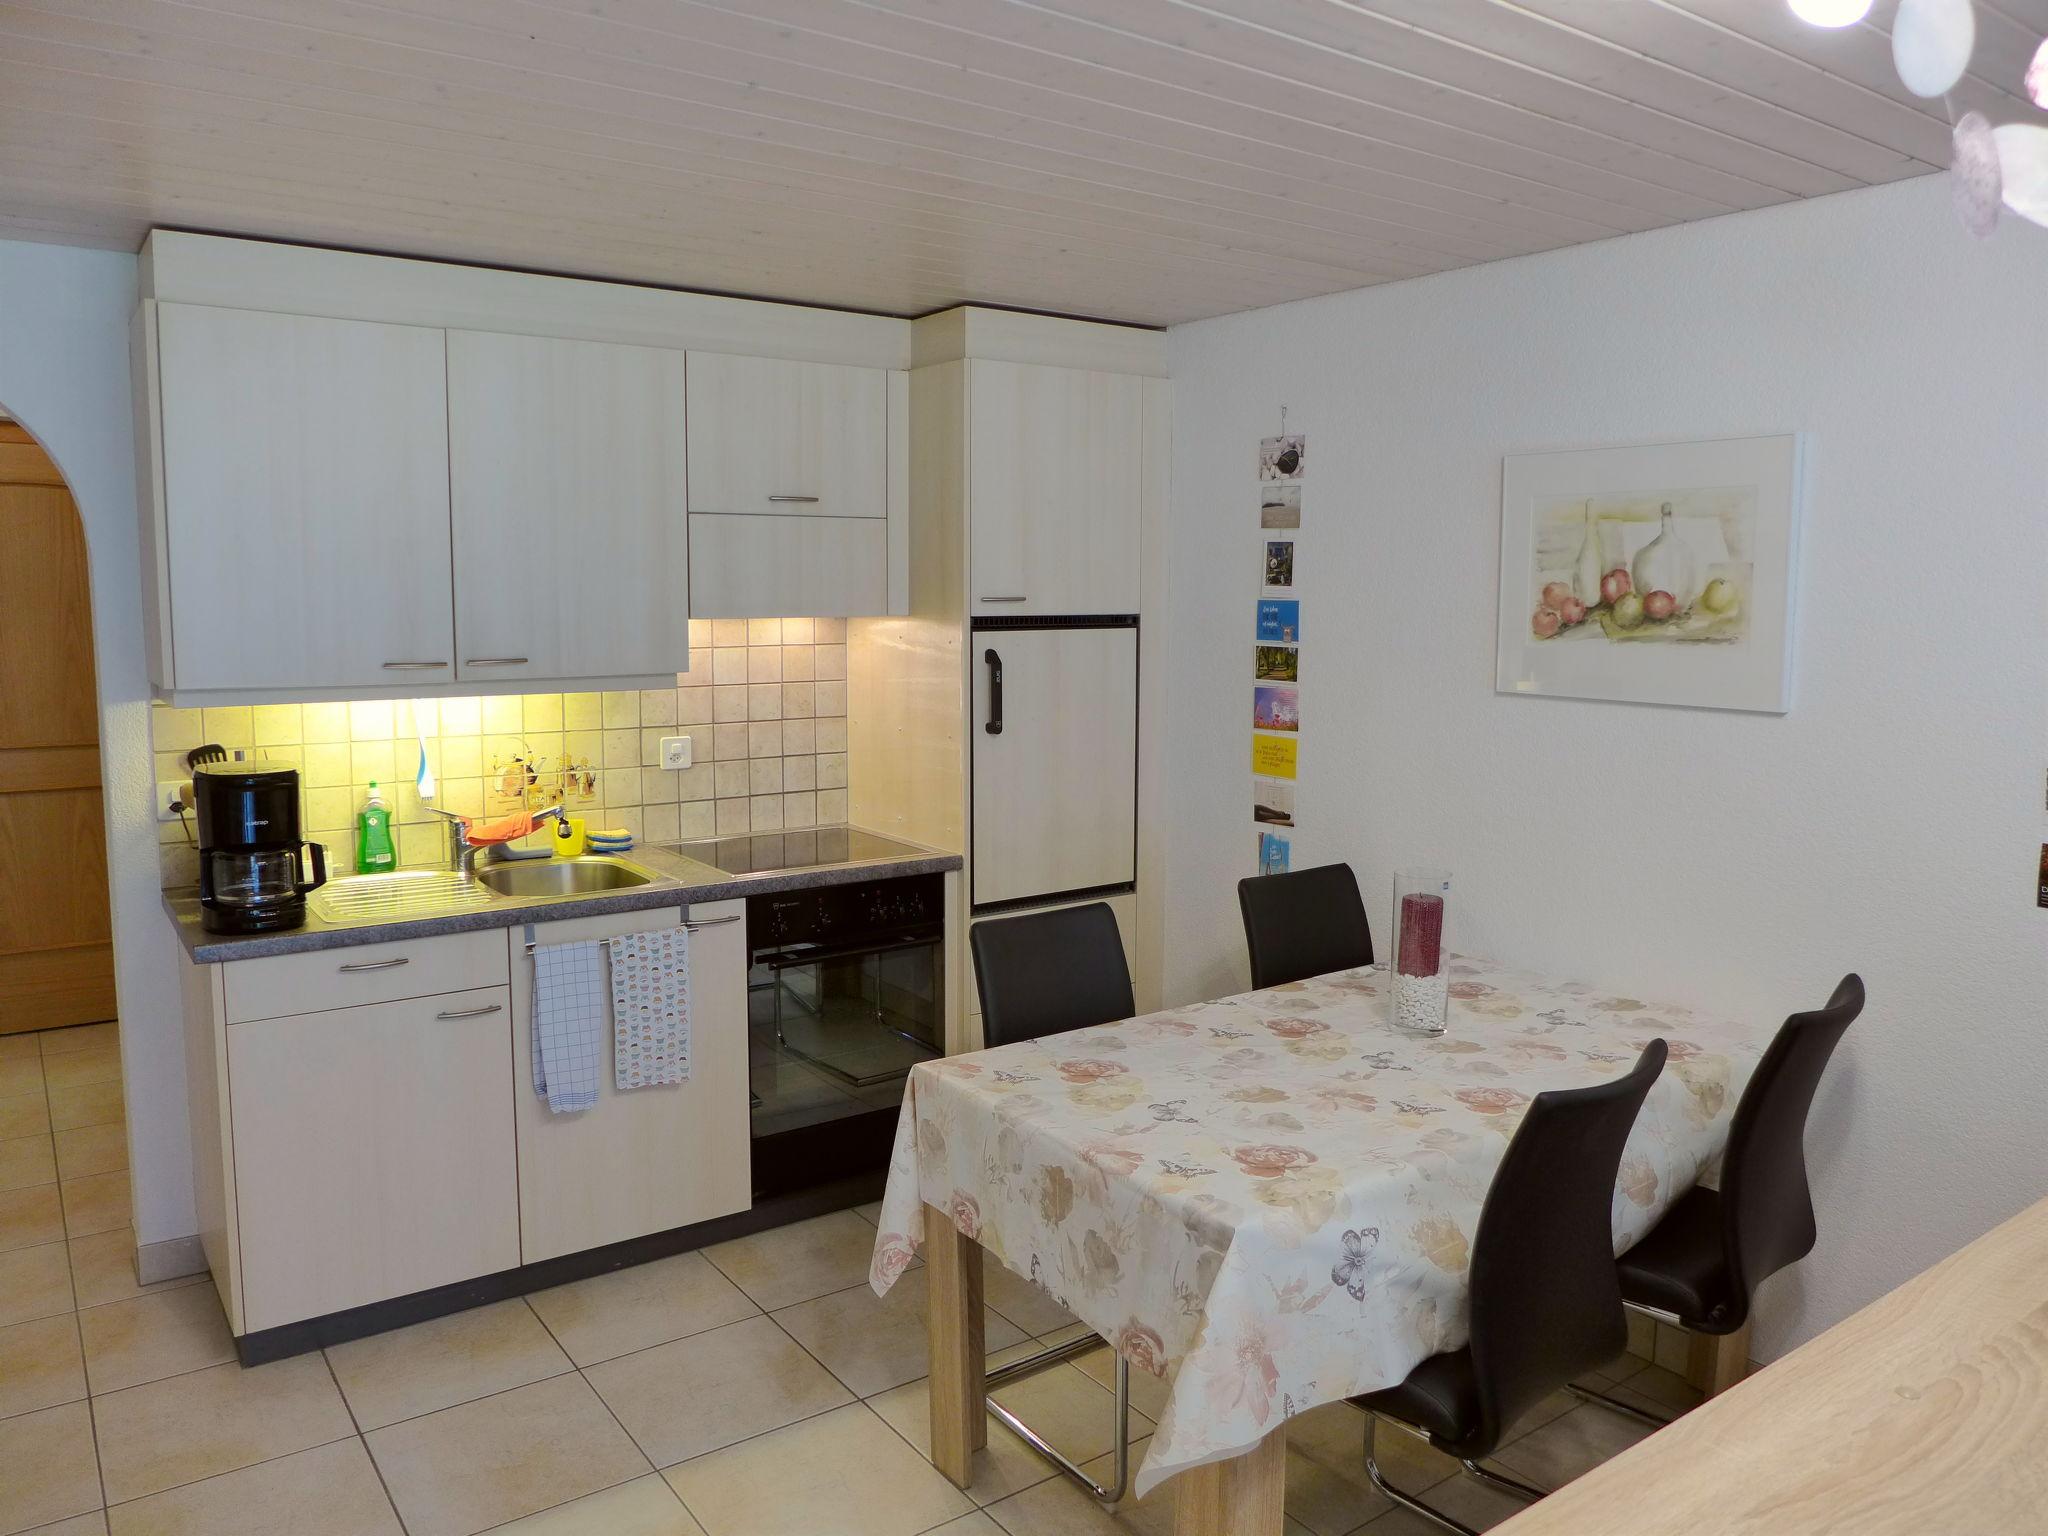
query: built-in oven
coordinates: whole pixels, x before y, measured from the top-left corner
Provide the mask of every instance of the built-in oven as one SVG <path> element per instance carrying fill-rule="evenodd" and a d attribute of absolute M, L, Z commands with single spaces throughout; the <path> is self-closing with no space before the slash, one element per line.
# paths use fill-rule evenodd
<path fill-rule="evenodd" d="M 885 1172 L 906 1076 L 913 1065 L 944 1054 L 944 876 L 931 874 L 858 880 L 801 890 L 762 893 L 747 898 L 751 1109 L 756 1200 Z"/>

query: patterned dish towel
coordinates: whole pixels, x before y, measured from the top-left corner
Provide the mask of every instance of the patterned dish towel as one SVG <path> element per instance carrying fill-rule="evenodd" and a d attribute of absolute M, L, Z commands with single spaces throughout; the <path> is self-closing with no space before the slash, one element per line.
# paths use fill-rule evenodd
<path fill-rule="evenodd" d="M 532 1067 L 535 1092 L 546 1099 L 552 1112 L 559 1114 L 590 1109 L 595 1103 L 606 1006 L 599 940 L 534 947 L 535 993 L 532 1035 Z"/>
<path fill-rule="evenodd" d="M 687 1081 L 690 1075 L 689 950 L 687 930 L 681 927 L 609 938 L 616 1088 L 622 1090 Z"/>

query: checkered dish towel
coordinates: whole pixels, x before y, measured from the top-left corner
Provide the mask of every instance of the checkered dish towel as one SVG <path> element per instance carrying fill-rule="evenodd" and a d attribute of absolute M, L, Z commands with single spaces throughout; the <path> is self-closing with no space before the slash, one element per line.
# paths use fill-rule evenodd
<path fill-rule="evenodd" d="M 532 1069 L 535 1092 L 548 1102 L 551 1111 L 558 1114 L 590 1109 L 595 1103 L 606 1006 L 599 941 L 592 940 L 534 947 L 535 993 L 532 1038 Z"/>
<path fill-rule="evenodd" d="M 689 949 L 687 929 L 681 927 L 609 938 L 615 1057 L 615 1085 L 620 1090 L 687 1081 L 690 1075 Z"/>

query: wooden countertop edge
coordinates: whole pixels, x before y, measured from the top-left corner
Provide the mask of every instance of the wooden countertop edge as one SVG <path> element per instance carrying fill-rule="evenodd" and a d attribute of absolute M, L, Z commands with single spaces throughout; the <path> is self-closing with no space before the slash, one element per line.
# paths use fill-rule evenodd
<path fill-rule="evenodd" d="M 1743 1382 L 1494 1529 L 1497 1536 L 1922 1536 L 1928 1530 L 1967 1529 L 1975 1536 L 2039 1536 L 2048 1529 L 2048 1200 L 2042 1200 Z"/>

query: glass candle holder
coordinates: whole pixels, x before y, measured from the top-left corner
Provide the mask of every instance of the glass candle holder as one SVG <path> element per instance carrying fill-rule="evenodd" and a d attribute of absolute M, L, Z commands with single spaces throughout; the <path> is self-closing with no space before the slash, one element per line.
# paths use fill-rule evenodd
<path fill-rule="evenodd" d="M 1392 1020 L 1398 1028 L 1421 1035 L 1441 1035 L 1446 1031 L 1449 981 L 1446 919 L 1452 879 L 1446 870 L 1408 869 L 1396 874 L 1393 922 L 1393 960 L 1390 967 Z"/>

